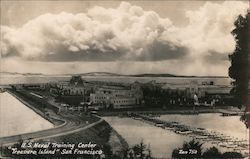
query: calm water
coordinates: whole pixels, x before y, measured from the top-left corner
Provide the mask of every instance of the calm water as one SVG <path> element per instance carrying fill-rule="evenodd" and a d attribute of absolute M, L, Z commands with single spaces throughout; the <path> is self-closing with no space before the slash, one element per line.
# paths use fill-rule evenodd
<path fill-rule="evenodd" d="M 105 120 L 120 134 L 124 137 L 130 146 L 138 144 L 142 139 L 145 144 L 149 145 L 152 151 L 152 155 L 156 157 L 163 158 L 170 158 L 173 150 L 178 147 L 181 147 L 184 141 L 189 141 L 192 139 L 187 136 L 176 134 L 174 132 L 153 126 L 143 122 L 129 118 L 109 117 L 104 117 Z M 164 115 L 160 117 L 160 119 L 170 121 L 176 121 L 187 125 L 205 128 L 211 130 L 219 132 L 230 135 L 231 137 L 244 139 L 248 139 L 249 132 L 246 128 L 244 124 L 239 120 L 239 117 L 223 117 L 218 114 L 200 114 L 198 115 Z M 203 146 L 205 149 L 212 146 L 210 143 L 205 143 Z M 220 151 L 224 152 L 226 150 L 221 148 L 220 147 Z"/>
<path fill-rule="evenodd" d="M 244 123 L 240 121 L 240 116 L 238 116 L 222 117 L 221 114 L 217 113 L 207 113 L 209 114 L 189 115 L 164 115 L 160 117 L 161 120 L 170 121 L 175 121 L 189 126 L 196 127 L 204 128 L 210 131 L 217 131 L 223 133 L 223 134 L 231 136 L 235 138 L 242 139 L 247 139 L 248 135 L 248 133 L 246 127 Z"/>
<path fill-rule="evenodd" d="M 0 93 L 0 137 L 7 136 L 15 135 L 25 133 L 37 131 L 54 127 L 53 124 L 43 118 L 30 109 L 24 105 L 18 100 L 7 92 L 3 92 L 5 93 Z"/>

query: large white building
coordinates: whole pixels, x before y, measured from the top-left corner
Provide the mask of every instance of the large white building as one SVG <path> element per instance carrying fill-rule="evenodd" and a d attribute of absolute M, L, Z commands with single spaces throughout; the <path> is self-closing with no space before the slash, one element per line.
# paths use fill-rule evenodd
<path fill-rule="evenodd" d="M 128 88 L 120 86 L 103 86 L 99 88 L 93 93 L 90 94 L 90 102 L 91 102 L 95 105 L 101 105 L 107 108 L 111 107 L 112 108 L 116 109 L 128 107 L 137 105 L 141 104 L 141 101 L 143 97 L 140 87 L 135 84 L 132 84 L 130 88 Z"/>
<path fill-rule="evenodd" d="M 112 107 L 116 109 L 121 108 L 125 108 L 130 106 L 134 106 L 137 105 L 136 100 L 136 98 L 134 97 L 118 97 L 114 98 L 110 98 L 112 99 L 110 100 L 112 105 L 114 106 Z"/>

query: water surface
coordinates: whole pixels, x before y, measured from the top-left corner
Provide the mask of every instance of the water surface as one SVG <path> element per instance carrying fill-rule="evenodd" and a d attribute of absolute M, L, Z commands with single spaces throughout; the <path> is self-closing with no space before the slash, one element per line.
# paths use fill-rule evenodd
<path fill-rule="evenodd" d="M 146 145 L 150 145 L 151 150 L 154 157 L 165 158 L 171 158 L 172 152 L 175 148 L 182 147 L 184 141 L 189 141 L 193 139 L 189 136 L 181 135 L 177 134 L 172 131 L 167 130 L 153 126 L 141 121 L 129 118 L 109 117 L 103 117 L 117 132 L 123 136 L 128 143 L 130 147 L 138 143 L 142 140 Z M 162 120 L 179 122 L 180 123 L 194 127 L 206 128 L 207 130 L 219 132 L 230 136 L 234 138 L 243 139 L 249 140 L 248 136 L 249 132 L 246 128 L 244 124 L 239 120 L 240 116 L 223 117 L 218 113 L 207 113 L 209 114 L 189 115 L 163 115 L 159 118 Z M 222 148 L 217 145 L 213 145 L 208 142 L 203 144 L 203 148 L 206 149 L 210 147 L 215 146 L 222 152 L 228 151 L 228 149 Z"/>
<path fill-rule="evenodd" d="M 6 136 L 10 136 L 15 135 L 31 132 L 42 130 L 55 127 L 53 125 L 53 124 L 46 120 L 29 108 L 22 103 L 10 94 L 6 92 L 2 93 L 0 93 L 0 137 Z"/>

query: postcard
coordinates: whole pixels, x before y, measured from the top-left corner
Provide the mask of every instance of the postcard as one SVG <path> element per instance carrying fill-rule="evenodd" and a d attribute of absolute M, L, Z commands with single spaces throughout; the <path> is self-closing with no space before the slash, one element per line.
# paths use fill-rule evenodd
<path fill-rule="evenodd" d="M 173 159 L 241 159 L 249 157 L 250 95 L 249 39 L 250 21 L 249 2 L 242 0 L 207 1 L 203 0 L 131 0 L 127 1 L 115 0 L 0 0 L 1 6 L 0 31 L 1 35 L 0 86 L 0 158 L 9 158 L 32 159 L 36 158 L 59 159 Z"/>

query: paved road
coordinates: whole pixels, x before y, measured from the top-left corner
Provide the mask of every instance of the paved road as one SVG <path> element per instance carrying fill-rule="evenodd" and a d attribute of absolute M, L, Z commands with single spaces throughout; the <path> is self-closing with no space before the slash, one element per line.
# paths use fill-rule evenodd
<path fill-rule="evenodd" d="M 47 139 L 49 138 L 62 136 L 66 135 L 80 131 L 87 129 L 103 121 L 104 120 L 96 116 L 99 120 L 93 123 L 86 123 L 86 121 L 79 116 L 67 114 L 62 114 L 59 116 L 54 114 L 50 114 L 50 117 L 53 118 L 62 120 L 64 123 L 54 128 L 44 130 L 35 132 L 28 133 L 17 135 L 4 137 L 0 137 L 0 145 L 3 146 L 7 146 L 12 145 L 20 141 L 21 140 L 29 140 L 34 141 L 42 139 Z M 16 96 L 15 97 L 17 98 L 24 104 L 31 108 L 33 107 L 28 103 L 20 98 Z M 34 109 L 32 110 L 37 111 L 39 111 L 40 110 Z M 56 106 L 55 103 L 50 103 Z"/>
<path fill-rule="evenodd" d="M 18 135 L 6 137 L 1 137 L 0 140 L 0 145 L 3 146 L 7 146 L 12 145 L 21 140 L 19 139 L 25 140 L 29 140 L 34 141 L 42 139 L 46 139 L 49 138 L 62 136 L 77 132 L 87 129 L 93 126 L 102 122 L 104 120 L 102 119 L 90 124 L 82 123 L 77 123 L 68 119 L 66 119 L 65 123 L 55 128 L 45 130 L 29 133 Z"/>

